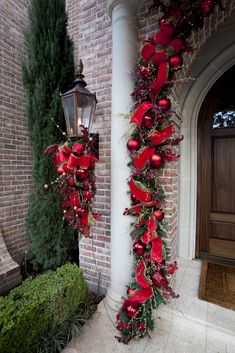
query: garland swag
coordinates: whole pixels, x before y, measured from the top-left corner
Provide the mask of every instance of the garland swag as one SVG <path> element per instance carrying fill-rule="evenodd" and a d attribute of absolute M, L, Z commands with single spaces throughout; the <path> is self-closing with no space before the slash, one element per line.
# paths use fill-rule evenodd
<path fill-rule="evenodd" d="M 120 337 L 116 337 L 118 341 L 127 344 L 132 338 L 141 338 L 149 334 L 149 330 L 154 329 L 153 311 L 162 303 L 166 304 L 169 299 L 177 296 L 169 285 L 171 276 L 177 269 L 177 263 L 167 263 L 167 249 L 164 241 L 166 224 L 163 222 L 164 216 L 162 209 L 162 203 L 164 199 L 164 192 L 158 182 L 158 170 L 164 167 L 164 162 L 171 161 L 177 161 L 179 157 L 174 149 L 182 139 L 182 137 L 176 137 L 174 122 L 175 113 L 170 110 L 171 104 L 169 97 L 169 90 L 174 84 L 174 78 L 175 72 L 183 67 L 182 52 L 188 53 L 191 49 L 187 40 L 193 31 L 203 27 L 204 19 L 212 13 L 217 5 L 223 10 L 221 2 L 217 0 L 175 0 L 168 2 L 161 0 L 154 0 L 151 9 L 160 7 L 164 14 L 159 21 L 159 29 L 154 38 L 149 38 L 142 47 L 141 56 L 138 67 L 135 73 L 137 83 L 133 93 L 134 105 L 130 122 L 137 124 L 127 144 L 131 160 L 129 164 L 131 168 L 131 175 L 129 184 L 132 202 L 130 209 L 125 209 L 124 214 L 136 216 L 131 234 L 133 241 L 134 265 L 133 279 L 127 289 L 127 295 L 117 315 L 116 327 L 120 332 Z"/>
<path fill-rule="evenodd" d="M 57 178 L 50 184 L 54 185 L 54 190 L 58 189 L 62 200 L 60 207 L 63 214 L 63 220 L 66 224 L 79 231 L 80 235 L 84 237 L 91 237 L 90 227 L 100 216 L 99 214 L 94 212 L 92 208 L 92 204 L 96 191 L 95 164 L 98 160 L 95 150 L 95 145 L 97 137 L 95 133 L 93 137 L 89 137 L 88 129 L 81 125 L 82 131 L 82 135 L 77 142 L 72 142 L 68 137 L 66 142 L 60 145 L 55 144 L 47 147 L 45 151 L 45 155 L 53 157 L 53 161 L 57 174 Z M 43 187 L 48 188 L 47 183 Z"/>

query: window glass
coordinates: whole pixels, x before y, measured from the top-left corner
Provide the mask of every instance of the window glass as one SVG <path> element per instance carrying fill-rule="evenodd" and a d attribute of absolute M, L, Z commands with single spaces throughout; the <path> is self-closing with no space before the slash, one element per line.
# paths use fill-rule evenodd
<path fill-rule="evenodd" d="M 213 129 L 226 128 L 230 128 L 235 127 L 235 110 L 223 110 L 225 111 L 220 111 L 215 113 L 213 117 L 213 122 L 212 127 Z"/>

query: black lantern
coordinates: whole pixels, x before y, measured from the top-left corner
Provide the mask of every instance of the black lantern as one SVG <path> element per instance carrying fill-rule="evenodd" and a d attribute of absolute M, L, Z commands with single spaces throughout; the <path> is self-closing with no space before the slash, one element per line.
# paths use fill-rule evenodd
<path fill-rule="evenodd" d="M 83 69 L 83 65 L 82 60 L 80 60 L 75 73 L 75 79 L 73 83 L 74 87 L 70 90 L 60 95 L 61 97 L 66 123 L 68 137 L 72 140 L 75 140 L 82 136 L 82 125 L 89 130 L 87 131 L 91 131 L 92 122 L 95 112 L 97 102 L 96 95 L 92 93 L 86 88 L 87 84 L 84 80 L 84 76 L 82 73 Z"/>

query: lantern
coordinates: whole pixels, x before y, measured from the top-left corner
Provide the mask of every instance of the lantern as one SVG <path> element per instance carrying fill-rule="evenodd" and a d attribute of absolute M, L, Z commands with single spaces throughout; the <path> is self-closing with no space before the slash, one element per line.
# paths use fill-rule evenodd
<path fill-rule="evenodd" d="M 62 94 L 60 94 L 65 117 L 68 137 L 72 140 L 76 140 L 78 138 L 82 136 L 82 128 L 83 126 L 89 130 L 87 131 L 91 131 L 92 124 L 92 120 L 94 116 L 97 102 L 96 94 L 92 93 L 86 88 L 87 84 L 84 80 L 84 75 L 82 74 L 83 68 L 83 64 L 81 59 L 76 69 L 75 78 L 73 83 L 74 87 L 70 90 Z"/>

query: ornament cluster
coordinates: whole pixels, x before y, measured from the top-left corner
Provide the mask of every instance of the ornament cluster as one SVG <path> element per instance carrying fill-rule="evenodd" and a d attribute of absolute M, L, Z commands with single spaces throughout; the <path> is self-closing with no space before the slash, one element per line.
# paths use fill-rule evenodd
<path fill-rule="evenodd" d="M 159 21 L 159 29 L 155 36 L 146 40 L 142 48 L 141 55 L 138 67 L 135 73 L 137 83 L 133 93 L 134 105 L 131 115 L 130 123 L 136 125 L 131 137 L 127 142 L 127 148 L 130 153 L 131 174 L 129 183 L 131 207 L 125 209 L 124 214 L 133 216 L 134 220 L 131 235 L 133 242 L 134 269 L 132 282 L 128 285 L 126 297 L 117 315 L 117 328 L 120 332 L 120 337 L 115 337 L 121 342 L 127 344 L 132 338 L 141 338 L 148 334 L 154 327 L 153 311 L 162 303 L 166 303 L 173 297 L 177 297 L 170 285 L 170 278 L 177 269 L 177 262 L 169 263 L 167 248 L 164 240 L 166 236 L 163 207 L 164 199 L 164 192 L 158 180 L 159 172 L 167 161 L 178 161 L 177 146 L 183 138 L 177 136 L 174 121 L 176 115 L 171 109 L 171 101 L 169 97 L 169 89 L 174 85 L 174 76 L 176 71 L 182 69 L 183 61 L 182 55 L 191 49 L 187 40 L 192 31 L 198 29 L 203 26 L 205 17 L 210 15 L 217 4 L 221 5 L 219 1 L 213 0 L 200 1 L 190 0 L 180 1 L 174 0 L 169 2 L 153 0 L 153 7 L 160 7 L 165 14 Z"/>
<path fill-rule="evenodd" d="M 68 141 L 60 145 L 51 145 L 45 150 L 45 154 L 53 157 L 54 168 L 56 168 L 57 178 L 52 184 L 55 187 L 59 188 L 62 199 L 61 209 L 63 216 L 63 221 L 75 229 L 78 229 L 80 234 L 85 237 L 91 237 L 90 227 L 99 216 L 98 214 L 93 212 L 92 207 L 92 202 L 94 198 L 96 190 L 94 170 L 95 170 L 95 164 L 98 160 L 95 153 L 94 147 L 96 136 L 90 137 L 86 128 L 83 128 L 83 136 L 78 142 L 74 143 Z M 48 188 L 48 184 L 43 187 Z"/>

